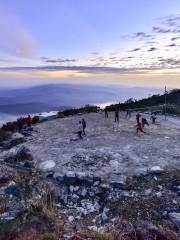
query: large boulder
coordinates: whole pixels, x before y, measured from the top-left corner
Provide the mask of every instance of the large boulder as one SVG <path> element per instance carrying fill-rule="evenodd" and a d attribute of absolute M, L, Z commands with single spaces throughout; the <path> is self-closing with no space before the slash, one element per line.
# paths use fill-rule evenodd
<path fill-rule="evenodd" d="M 148 173 L 153 174 L 160 174 L 164 172 L 164 168 L 163 170 L 160 166 L 155 166 L 151 167 L 148 171 Z"/>
<path fill-rule="evenodd" d="M 15 153 L 15 154 L 12 155 L 5 159 L 5 161 L 13 163 L 15 162 L 26 161 L 32 161 L 33 159 L 33 157 L 29 149 L 23 145 L 17 149 Z"/>
<path fill-rule="evenodd" d="M 23 135 L 19 133 L 13 133 L 10 137 L 10 138 L 2 142 L 1 144 L 5 149 L 9 149 L 13 147 L 23 143 L 26 142 L 26 141 Z"/>

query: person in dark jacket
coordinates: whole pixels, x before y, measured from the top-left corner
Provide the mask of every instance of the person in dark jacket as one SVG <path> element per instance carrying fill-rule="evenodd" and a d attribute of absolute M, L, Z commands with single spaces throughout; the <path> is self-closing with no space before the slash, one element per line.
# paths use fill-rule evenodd
<path fill-rule="evenodd" d="M 106 107 L 104 111 L 105 111 L 105 118 L 108 118 L 108 111 Z"/>
<path fill-rule="evenodd" d="M 17 121 L 18 123 L 19 133 L 21 133 L 24 123 L 24 122 L 23 118 L 19 118 Z"/>
<path fill-rule="evenodd" d="M 136 119 L 138 125 L 140 123 L 140 119 L 141 115 L 138 113 L 136 115 Z"/>
<path fill-rule="evenodd" d="M 83 135 L 86 135 L 85 131 L 86 127 L 86 122 L 84 118 L 83 117 L 82 121 Z"/>
<path fill-rule="evenodd" d="M 141 122 L 142 120 L 142 129 L 143 127 L 144 129 L 145 125 L 149 126 L 149 124 L 146 118 L 142 118 Z"/>
<path fill-rule="evenodd" d="M 115 112 L 115 122 L 118 122 L 119 124 L 119 109 L 116 109 Z"/>
<path fill-rule="evenodd" d="M 80 120 L 78 126 L 78 131 L 77 131 L 79 138 L 79 139 L 83 139 L 82 135 L 83 129 L 82 122 Z"/>

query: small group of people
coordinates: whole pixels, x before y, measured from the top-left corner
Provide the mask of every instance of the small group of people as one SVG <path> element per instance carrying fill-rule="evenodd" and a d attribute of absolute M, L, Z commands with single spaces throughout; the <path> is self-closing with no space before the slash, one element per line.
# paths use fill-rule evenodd
<path fill-rule="evenodd" d="M 136 115 L 136 123 L 137 121 L 136 130 L 137 134 L 139 131 L 145 133 L 146 133 L 144 130 L 145 125 L 149 126 L 149 124 L 146 118 L 145 117 L 141 117 L 141 115 L 142 114 L 138 113 Z M 157 116 L 157 112 L 152 112 L 151 115 L 150 120 L 151 118 L 152 124 L 154 124 L 156 123 Z"/>
<path fill-rule="evenodd" d="M 78 134 L 79 139 L 83 139 L 83 135 L 82 137 L 83 134 L 85 137 L 86 133 L 85 131 L 86 127 L 86 122 L 84 118 L 80 121 L 79 121 L 78 125 L 78 129 L 76 133 Z"/>
<path fill-rule="evenodd" d="M 119 123 L 119 115 L 120 109 L 118 108 L 116 109 L 115 110 L 115 122 Z M 126 119 L 130 119 L 131 117 L 131 111 L 129 110 L 127 110 L 126 115 Z M 104 110 L 105 114 L 105 118 L 108 118 L 108 111 L 106 107 Z"/>
<path fill-rule="evenodd" d="M 33 130 L 32 125 L 32 118 L 29 114 L 26 118 L 19 118 L 17 122 L 18 122 L 18 124 L 19 132 L 23 134 L 24 135 L 28 135 L 29 131 L 32 131 Z"/>
<path fill-rule="evenodd" d="M 115 122 L 119 123 L 119 109 L 116 109 L 115 112 Z M 105 118 L 108 118 L 108 111 L 106 107 L 104 111 L 105 111 Z"/>
<path fill-rule="evenodd" d="M 141 114 L 137 113 L 136 116 L 136 123 L 137 121 L 136 130 L 137 135 L 139 131 L 145 133 L 146 133 L 144 130 L 145 125 L 149 126 L 149 124 L 146 118 L 141 118 Z"/>
<path fill-rule="evenodd" d="M 141 117 L 141 115 L 142 114 L 138 113 L 136 115 L 136 123 L 137 121 L 136 129 L 136 133 L 140 132 L 147 133 L 144 130 L 145 126 L 149 126 L 149 124 L 146 118 L 145 117 Z M 151 115 L 150 119 L 152 122 L 152 124 L 155 124 L 156 123 L 157 115 L 156 117 L 157 113 L 158 112 L 152 112 Z M 119 108 L 117 108 L 114 113 L 115 115 L 114 114 L 115 118 L 114 121 L 118 123 L 119 123 Z M 128 109 L 126 112 L 126 119 L 130 119 L 131 117 L 131 111 Z M 104 110 L 105 114 L 105 118 L 108 118 L 108 110 L 106 107 Z"/>

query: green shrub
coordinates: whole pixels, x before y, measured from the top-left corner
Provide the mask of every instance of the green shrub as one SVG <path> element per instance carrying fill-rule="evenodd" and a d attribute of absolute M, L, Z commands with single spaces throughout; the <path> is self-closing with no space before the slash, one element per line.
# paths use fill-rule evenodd
<path fill-rule="evenodd" d="M 58 118 L 64 118 L 64 114 L 62 112 L 58 112 Z"/>
<path fill-rule="evenodd" d="M 32 119 L 32 124 L 35 124 L 39 122 L 39 116 L 34 116 Z"/>
<path fill-rule="evenodd" d="M 58 240 L 58 238 L 53 234 L 45 234 L 42 238 L 42 240 Z"/>
<path fill-rule="evenodd" d="M 96 240 L 110 240 L 108 236 L 107 235 L 98 233 L 95 237 Z"/>
<path fill-rule="evenodd" d="M 5 140 L 9 137 L 10 137 L 11 133 L 7 131 L 0 129 L 0 141 L 4 141 Z"/>

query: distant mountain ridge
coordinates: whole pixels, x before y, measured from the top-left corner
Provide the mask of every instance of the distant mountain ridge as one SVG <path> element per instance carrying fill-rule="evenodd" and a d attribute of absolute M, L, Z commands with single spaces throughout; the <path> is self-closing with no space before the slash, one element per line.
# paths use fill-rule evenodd
<path fill-rule="evenodd" d="M 157 89 L 134 88 L 111 86 L 80 85 L 76 84 L 50 84 L 48 85 L 43 85 L 26 88 L 6 90 L 0 90 L 0 112 L 4 113 L 13 114 L 21 114 L 34 113 L 48 111 L 59 110 L 63 110 L 70 107 L 79 107 L 83 106 L 87 104 L 99 104 L 109 102 L 115 102 L 124 101 L 132 96 L 136 98 L 147 96 L 150 91 L 154 93 L 157 93 L 161 90 Z"/>

